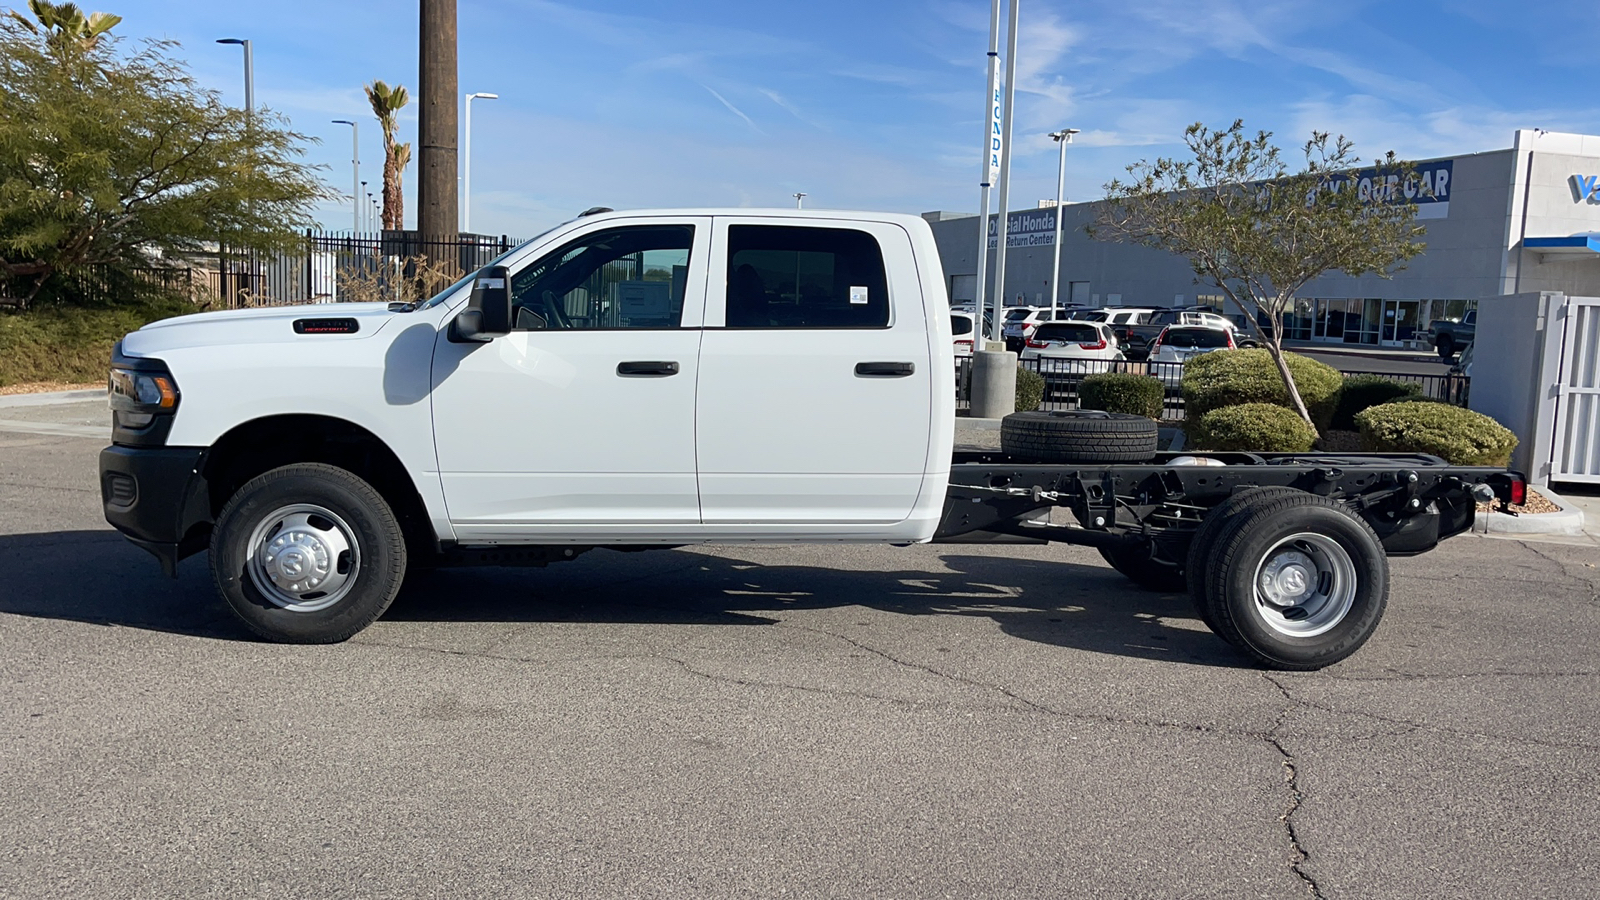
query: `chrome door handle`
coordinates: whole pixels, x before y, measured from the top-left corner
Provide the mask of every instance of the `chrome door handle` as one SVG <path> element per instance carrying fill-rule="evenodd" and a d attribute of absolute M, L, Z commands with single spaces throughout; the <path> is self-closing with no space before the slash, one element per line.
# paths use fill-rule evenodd
<path fill-rule="evenodd" d="M 680 370 L 679 364 L 675 361 L 630 361 L 618 363 L 616 371 L 618 375 L 624 377 L 664 377 L 678 374 Z"/>
<path fill-rule="evenodd" d="M 915 368 L 914 364 L 910 362 L 862 362 L 855 365 L 855 374 L 859 377 L 906 377 L 914 374 Z"/>

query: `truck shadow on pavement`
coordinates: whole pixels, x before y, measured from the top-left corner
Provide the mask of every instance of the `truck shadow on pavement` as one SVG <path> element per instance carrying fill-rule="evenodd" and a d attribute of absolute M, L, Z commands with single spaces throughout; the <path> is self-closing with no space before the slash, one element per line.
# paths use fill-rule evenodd
<path fill-rule="evenodd" d="M 1047 559 L 975 554 L 956 547 L 909 550 L 903 570 L 817 566 L 816 550 L 789 555 L 781 548 L 721 548 L 713 552 L 662 550 L 639 553 L 596 551 L 544 569 L 474 568 L 414 573 L 382 621 L 390 623 L 554 623 L 838 627 L 838 618 L 810 622 L 805 612 L 857 606 L 898 615 L 983 617 L 994 621 L 1003 633 L 1031 642 L 1095 653 L 1222 667 L 1251 667 L 1253 662 L 1200 625 L 1187 596 L 1144 591 L 1107 567 Z M 224 640 L 254 640 L 215 594 L 203 554 L 182 562 L 177 580 L 166 579 L 147 555 L 108 530 L 0 536 L 0 565 L 11 588 L 0 593 L 0 613 L 137 628 Z"/>

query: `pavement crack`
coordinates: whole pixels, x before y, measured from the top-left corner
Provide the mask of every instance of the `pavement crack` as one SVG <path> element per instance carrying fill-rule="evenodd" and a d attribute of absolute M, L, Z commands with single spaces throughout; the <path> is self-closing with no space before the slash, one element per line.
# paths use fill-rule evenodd
<path fill-rule="evenodd" d="M 1260 737 L 1280 754 L 1288 800 L 1284 811 L 1279 817 L 1290 848 L 1290 870 L 1301 880 L 1314 900 L 1324 900 L 1325 896 L 1319 884 L 1305 868 L 1311 856 L 1302 843 L 1294 818 L 1304 802 L 1305 796 L 1299 784 L 1299 773 L 1296 759 L 1283 744 L 1278 732 L 1292 712 L 1304 705 L 1303 701 L 1296 699 L 1285 686 L 1266 673 L 1262 673 L 1263 679 L 1274 686 L 1282 695 L 1286 703 L 1267 732 Z"/>

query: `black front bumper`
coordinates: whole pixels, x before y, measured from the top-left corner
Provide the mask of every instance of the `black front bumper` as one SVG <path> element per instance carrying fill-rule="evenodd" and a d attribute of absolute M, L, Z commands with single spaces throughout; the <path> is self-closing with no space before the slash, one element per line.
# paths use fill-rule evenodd
<path fill-rule="evenodd" d="M 205 447 L 134 447 L 115 445 L 103 449 L 99 461 L 101 493 L 106 520 L 132 542 L 155 555 L 168 575 L 176 578 L 177 561 L 205 549 L 212 519 L 209 494 L 202 470 L 206 453 Z"/>

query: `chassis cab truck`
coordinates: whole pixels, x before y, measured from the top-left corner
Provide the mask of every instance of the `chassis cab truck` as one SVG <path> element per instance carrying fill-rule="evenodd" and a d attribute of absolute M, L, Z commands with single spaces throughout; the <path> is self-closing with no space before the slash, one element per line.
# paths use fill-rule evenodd
<path fill-rule="evenodd" d="M 1156 453 L 1154 421 L 1105 413 L 1020 413 L 1005 420 L 1001 453 L 954 453 L 954 362 L 944 278 L 929 226 L 917 216 L 827 211 L 715 209 L 588 213 L 514 249 L 423 303 L 261 308 L 183 316 L 147 325 L 118 343 L 110 370 L 113 441 L 99 459 L 106 519 L 172 574 L 180 560 L 206 550 L 217 591 L 248 628 L 268 640 L 323 644 L 348 639 L 384 613 L 410 568 L 458 565 L 545 565 L 597 547 L 634 549 L 734 542 L 1060 541 L 1095 546 L 1120 571 L 1149 588 L 1190 591 L 1203 621 L 1266 666 L 1314 669 L 1350 655 L 1375 631 L 1389 595 L 1387 555 L 1422 552 L 1471 526 L 1477 498 L 1514 499 L 1522 479 L 1498 469 L 1452 467 L 1433 457 Z"/>

